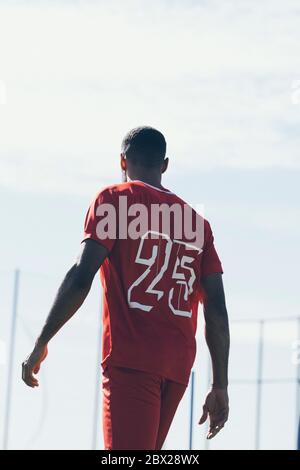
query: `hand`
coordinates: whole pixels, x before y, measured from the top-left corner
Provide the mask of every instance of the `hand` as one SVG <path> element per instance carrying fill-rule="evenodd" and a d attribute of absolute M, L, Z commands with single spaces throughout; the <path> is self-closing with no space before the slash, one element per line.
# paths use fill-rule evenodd
<path fill-rule="evenodd" d="M 205 402 L 203 406 L 203 413 L 200 419 L 198 424 L 202 424 L 206 421 L 209 415 L 210 426 L 209 424 L 209 431 L 207 435 L 207 439 L 212 439 L 223 427 L 228 418 L 229 410 L 229 401 L 228 396 L 227 389 L 213 388 L 208 394 L 206 398 Z"/>
<path fill-rule="evenodd" d="M 36 344 L 34 349 L 32 352 L 22 364 L 22 378 L 25 383 L 29 386 L 33 388 L 39 386 L 39 381 L 32 375 L 38 373 L 40 369 L 41 363 L 46 357 L 48 353 L 47 345 L 40 345 Z"/>

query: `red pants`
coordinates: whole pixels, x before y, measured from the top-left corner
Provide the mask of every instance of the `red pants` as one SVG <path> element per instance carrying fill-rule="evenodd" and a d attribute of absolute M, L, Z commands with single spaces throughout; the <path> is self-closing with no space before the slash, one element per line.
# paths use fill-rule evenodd
<path fill-rule="evenodd" d="M 185 385 L 164 378 L 159 375 L 123 367 L 108 365 L 102 373 L 103 434 L 105 450 L 157 450 L 161 449 L 180 401 L 186 389 Z"/>

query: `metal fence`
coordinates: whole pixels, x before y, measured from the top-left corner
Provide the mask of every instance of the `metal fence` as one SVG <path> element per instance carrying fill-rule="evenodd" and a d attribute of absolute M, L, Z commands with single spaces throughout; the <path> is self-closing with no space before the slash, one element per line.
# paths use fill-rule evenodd
<path fill-rule="evenodd" d="M 255 449 L 266 448 L 262 441 L 263 428 L 274 429 L 274 437 L 278 433 L 275 429 L 281 430 L 281 414 L 285 412 L 288 403 L 289 415 L 293 420 L 289 419 L 287 432 L 290 436 L 289 444 L 283 444 L 295 449 L 300 447 L 299 424 L 300 396 L 300 316 L 291 317 L 238 320 L 231 320 L 231 358 L 232 356 L 230 387 L 248 388 L 248 398 L 244 399 L 244 390 L 235 402 L 240 406 L 241 416 L 236 419 L 237 426 L 232 426 L 232 438 L 228 437 L 223 447 L 227 446 L 231 439 L 231 449 L 235 446 L 238 425 L 245 426 L 245 414 L 251 425 L 251 432 L 244 447 Z M 5 339 L 7 354 L 7 360 L 2 375 L 2 391 L 5 383 L 5 404 L 2 411 L 3 417 L 3 449 L 19 447 L 12 435 L 12 422 L 14 406 L 20 399 L 20 394 L 14 393 L 14 388 L 19 376 L 16 372 L 16 346 L 18 342 L 18 324 L 28 329 L 28 320 L 23 311 L 24 305 L 20 298 L 23 280 L 28 275 L 17 270 L 14 274 L 12 293 L 6 287 L 5 292 L 10 299 L 5 308 L 8 317 Z M 184 421 L 188 440 L 184 442 L 185 448 L 196 449 L 201 445 L 203 449 L 215 448 L 213 444 L 206 440 L 204 429 L 195 437 L 197 412 L 201 409 L 199 403 L 196 399 L 196 383 L 201 371 L 196 360 L 191 376 L 186 398 L 182 406 L 184 411 L 180 426 L 176 422 L 172 425 L 173 433 L 165 442 L 164 448 L 179 448 L 174 443 L 174 436 L 178 434 Z M 92 417 L 92 431 L 89 445 L 87 440 L 85 448 L 99 449 L 101 376 L 99 367 L 101 356 L 101 319 L 98 315 L 99 321 L 95 336 L 95 349 L 89 353 L 95 356 L 96 369 L 94 391 L 89 387 L 89 393 L 92 397 L 93 405 L 89 407 Z M 41 275 L 37 274 L 24 290 L 32 302 L 32 310 L 36 309 L 35 300 L 39 305 L 40 301 L 30 295 L 31 288 L 36 294 L 37 278 L 39 283 L 45 283 Z M 201 376 L 205 375 L 209 379 L 201 381 L 203 389 L 208 387 L 210 379 L 209 372 L 210 368 L 208 356 L 203 361 L 204 353 L 200 351 L 202 366 Z M 43 403 L 43 419 L 39 428 L 40 434 L 45 423 L 45 403 Z M 273 404 L 274 416 L 271 411 L 267 417 L 264 410 Z M 97 294 L 93 308 L 99 310 L 99 295 Z M 50 292 L 55 291 L 53 278 Z M 248 411 L 250 400 L 252 408 Z M 48 294 L 47 285 L 44 290 Z M 202 365 L 207 361 L 205 369 Z M 272 443 L 266 445 L 272 448 Z M 280 387 L 285 387 L 280 392 Z M 41 297 L 45 297 L 42 292 Z"/>
<path fill-rule="evenodd" d="M 294 422 L 287 431 L 291 433 L 294 437 L 294 448 L 300 450 L 300 316 L 294 316 L 282 318 L 248 319 L 231 321 L 231 330 L 236 325 L 243 325 L 244 329 L 249 324 L 256 325 L 258 330 L 256 346 L 256 377 L 250 379 L 246 376 L 238 378 L 231 378 L 230 381 L 231 386 L 238 385 L 248 385 L 253 387 L 253 394 L 255 394 L 255 421 L 253 437 L 253 449 L 257 450 L 261 449 L 261 434 L 263 421 L 262 398 L 263 389 L 266 384 L 275 387 L 281 384 L 290 384 L 294 389 L 295 398 L 293 407 L 294 411 Z M 294 373 L 289 376 L 276 374 L 272 377 L 264 377 L 264 371 L 265 353 L 266 337 L 265 333 L 267 325 L 282 325 L 288 323 L 295 326 L 295 334 L 294 338 L 291 342 L 290 359 Z M 193 370 L 191 375 L 190 408 L 189 445 L 189 449 L 193 449 L 193 431 L 195 428 L 193 413 L 194 406 L 195 370 Z M 277 414 L 285 411 L 279 405 L 274 414 L 274 429 L 278 423 L 278 418 Z M 205 445 L 205 449 L 209 449 L 209 440 Z M 209 378 L 207 389 L 211 383 Z M 240 361 L 244 360 L 241 356 Z M 289 399 L 288 395 L 285 399 Z"/>

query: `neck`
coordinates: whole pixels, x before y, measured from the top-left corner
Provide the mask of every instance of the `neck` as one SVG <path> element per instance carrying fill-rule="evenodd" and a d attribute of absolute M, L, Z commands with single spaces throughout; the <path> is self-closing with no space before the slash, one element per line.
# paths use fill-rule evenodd
<path fill-rule="evenodd" d="M 149 174 L 132 174 L 128 175 L 128 181 L 138 180 L 148 184 L 155 187 L 162 188 L 161 182 L 162 176 L 161 174 L 157 175 L 153 175 L 150 171 Z"/>

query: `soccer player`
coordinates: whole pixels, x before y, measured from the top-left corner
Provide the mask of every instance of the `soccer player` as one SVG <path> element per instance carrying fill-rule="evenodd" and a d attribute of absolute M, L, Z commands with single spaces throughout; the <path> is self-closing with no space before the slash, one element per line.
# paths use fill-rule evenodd
<path fill-rule="evenodd" d="M 196 341 L 197 313 L 199 301 L 204 304 L 205 334 L 212 361 L 213 379 L 211 388 L 206 398 L 199 424 L 204 423 L 209 417 L 209 439 L 215 436 L 228 419 L 228 381 L 229 329 L 222 278 L 222 266 L 214 245 L 214 240 L 210 224 L 184 201 L 161 184 L 162 174 L 167 170 L 166 141 L 161 132 L 147 125 L 130 130 L 123 140 L 121 154 L 122 183 L 109 186 L 99 191 L 87 211 L 80 253 L 77 260 L 65 276 L 49 314 L 32 352 L 22 365 L 22 378 L 29 387 L 38 387 L 37 373 L 47 354 L 47 345 L 51 339 L 82 305 L 90 289 L 93 279 L 99 268 L 103 292 L 102 397 L 104 446 L 106 450 L 158 450 L 162 448 L 177 408 L 185 392 L 196 353 Z"/>

